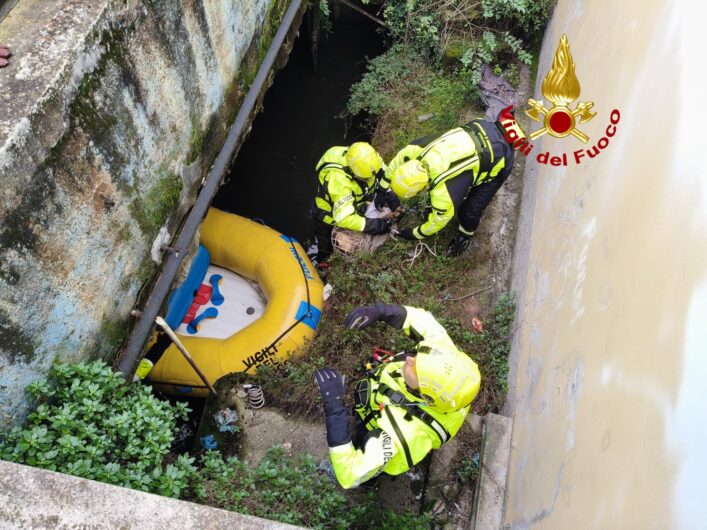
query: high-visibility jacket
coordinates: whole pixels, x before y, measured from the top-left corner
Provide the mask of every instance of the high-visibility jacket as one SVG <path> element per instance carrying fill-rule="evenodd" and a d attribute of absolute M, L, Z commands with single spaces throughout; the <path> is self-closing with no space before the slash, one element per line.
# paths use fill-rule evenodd
<path fill-rule="evenodd" d="M 313 212 L 315 217 L 326 224 L 339 226 L 354 231 L 363 231 L 366 223 L 365 217 L 359 213 L 364 205 L 372 199 L 375 187 L 375 178 L 368 181 L 356 178 L 346 164 L 346 155 L 349 147 L 341 146 L 335 146 L 326 151 L 317 164 L 316 169 L 320 181 L 314 203 Z M 385 166 L 381 159 L 381 168 Z"/>
<path fill-rule="evenodd" d="M 356 409 L 369 432 L 359 448 L 350 442 L 330 448 L 330 456 L 337 479 L 343 488 L 352 488 L 383 472 L 393 475 L 401 474 L 419 462 L 432 450 L 440 447 L 458 432 L 469 412 L 470 405 L 460 410 L 442 414 L 432 409 L 419 397 L 413 394 L 407 386 L 402 375 L 404 361 L 382 364 L 368 380 L 369 389 L 367 402 Z M 455 355 L 467 355 L 458 350 L 444 329 L 428 311 L 406 306 L 407 316 L 403 326 L 405 333 L 418 341 L 417 351 L 433 348 Z M 477 369 L 475 376 L 480 380 Z"/>
<path fill-rule="evenodd" d="M 413 229 L 413 235 L 419 239 L 435 234 L 450 221 L 472 187 L 489 182 L 498 177 L 505 178 L 512 168 L 514 159 L 513 149 L 503 138 L 502 134 L 494 122 L 482 120 L 474 120 L 464 125 L 451 130 L 437 137 L 427 137 L 416 141 L 399 151 L 387 168 L 385 176 L 381 179 L 380 187 L 387 190 L 390 186 L 390 177 L 395 168 L 411 159 L 418 159 L 428 168 L 431 210 L 426 221 Z"/>

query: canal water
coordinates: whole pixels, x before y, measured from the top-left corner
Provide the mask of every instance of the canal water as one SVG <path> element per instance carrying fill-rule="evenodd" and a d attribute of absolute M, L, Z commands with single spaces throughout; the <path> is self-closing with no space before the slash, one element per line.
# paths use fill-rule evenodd
<path fill-rule="evenodd" d="M 252 131 L 242 147 L 213 203 L 214 207 L 250 218 L 259 219 L 269 226 L 304 243 L 310 236 L 309 210 L 317 185 L 315 166 L 321 156 L 330 146 L 370 140 L 360 118 L 347 121 L 340 117 L 345 109 L 351 85 L 360 79 L 365 70 L 366 58 L 374 57 L 383 51 L 383 40 L 374 23 L 358 13 L 346 10 L 332 20 L 333 30 L 325 39 L 320 35 L 318 50 L 318 67 L 314 67 L 307 23 L 303 23 L 287 64 L 276 76 L 264 99 L 263 109 L 253 122 Z"/>

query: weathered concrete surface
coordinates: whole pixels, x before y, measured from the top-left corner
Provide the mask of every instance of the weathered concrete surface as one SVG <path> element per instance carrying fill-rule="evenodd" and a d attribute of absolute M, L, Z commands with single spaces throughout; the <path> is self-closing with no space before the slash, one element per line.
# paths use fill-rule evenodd
<path fill-rule="evenodd" d="M 500 530 L 502 526 L 507 475 L 510 456 L 510 451 L 513 422 L 510 418 L 494 414 L 487 414 L 484 419 L 482 438 L 482 448 L 480 458 L 480 469 L 475 498 L 475 509 L 470 528 L 472 530 Z"/>
<path fill-rule="evenodd" d="M 533 224 L 531 237 L 519 243 L 525 265 L 514 270 L 514 283 L 520 293 L 514 393 L 508 399 L 515 420 L 504 524 L 511 529 L 704 529 L 707 518 L 707 450 L 707 388 L 705 384 L 707 339 L 707 173 L 704 162 L 704 75 L 702 45 L 707 7 L 702 3 L 674 0 L 663 2 L 591 2 L 560 0 L 546 35 L 534 98 L 541 98 L 540 86 L 563 33 L 567 33 L 581 88 L 580 101 L 594 101 L 596 117 L 579 128 L 591 138 L 587 146 L 573 138 L 558 139 L 546 136 L 537 141 L 533 152 L 569 153 L 568 167 L 553 167 L 528 160 L 525 183 L 538 188 L 524 197 L 522 218 Z M 572 164 L 573 150 L 590 148 L 604 136 L 613 108 L 622 114 L 615 135 L 597 157 Z"/>
<path fill-rule="evenodd" d="M 100 529 L 121 529 L 162 530 L 166 528 L 242 530 L 293 530 L 301 527 L 284 524 L 128 489 L 80 478 L 21 465 L 0 461 L 0 528 L 14 528 L 26 530 L 83 528 Z"/>
<path fill-rule="evenodd" d="M 218 149 L 289 2 L 285 0 L 215 0 L 195 1 L 75 0 L 22 0 L 0 24 L 0 41 L 8 43 L 14 54 L 11 66 L 0 71 L 0 90 L 11 103 L 0 106 L 0 383 L 0 427 L 11 424 L 24 414 L 23 388 L 57 359 L 74 361 L 92 356 L 110 356 L 126 335 L 128 315 L 143 285 L 156 270 L 149 253 L 155 241 L 168 241 L 193 200 L 202 177 Z"/>

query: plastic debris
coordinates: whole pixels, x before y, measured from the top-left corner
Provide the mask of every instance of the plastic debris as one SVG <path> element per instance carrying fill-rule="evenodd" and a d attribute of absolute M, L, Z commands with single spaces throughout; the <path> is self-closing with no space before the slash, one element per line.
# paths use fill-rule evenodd
<path fill-rule="evenodd" d="M 333 286 L 331 284 L 327 283 L 324 287 L 323 292 L 323 300 L 326 301 L 330 297 L 334 290 Z"/>
<path fill-rule="evenodd" d="M 220 432 L 236 432 L 238 428 L 237 426 L 238 416 L 237 412 L 229 408 L 218 410 L 214 416 L 214 418 Z"/>
<path fill-rule="evenodd" d="M 205 450 L 214 450 L 218 448 L 218 444 L 214 435 L 207 435 L 200 438 L 200 442 L 202 446 Z"/>
<path fill-rule="evenodd" d="M 474 333 L 478 334 L 483 333 L 483 325 L 482 321 L 478 318 L 473 316 L 472 321 L 472 329 Z"/>

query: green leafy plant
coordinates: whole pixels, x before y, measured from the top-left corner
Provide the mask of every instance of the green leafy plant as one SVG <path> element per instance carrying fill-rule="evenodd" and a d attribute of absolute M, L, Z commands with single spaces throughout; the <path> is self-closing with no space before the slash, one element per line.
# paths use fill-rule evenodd
<path fill-rule="evenodd" d="M 171 405 L 154 397 L 149 387 L 125 383 L 122 374 L 114 372 L 102 361 L 87 363 L 54 365 L 46 378 L 29 385 L 27 391 L 37 405 L 22 427 L 15 427 L 0 440 L 0 458 L 11 461 L 177 498 L 188 484 L 195 470 L 192 459 L 183 454 L 170 463 L 166 461 L 174 436 L 177 418 L 186 416 L 188 410 L 184 404 Z"/>
<path fill-rule="evenodd" d="M 472 341 L 484 351 L 481 361 L 482 369 L 485 376 L 493 381 L 493 385 L 497 395 L 496 400 L 503 404 L 508 388 L 508 358 L 511 349 L 512 327 L 515 317 L 515 297 L 513 293 L 507 293 L 499 296 L 494 309 L 494 319 L 492 325 L 488 326 L 482 334 L 473 336 Z"/>
<path fill-rule="evenodd" d="M 308 455 L 293 459 L 286 456 L 279 446 L 270 449 L 257 467 L 252 468 L 235 457 L 224 459 L 217 453 L 205 454 L 203 465 L 195 484 L 196 499 L 207 504 L 232 511 L 259 516 L 282 522 L 316 528 L 347 529 L 355 519 L 355 515 L 346 509 L 346 499 L 336 485 L 319 472 L 313 458 Z"/>
<path fill-rule="evenodd" d="M 194 494 L 197 501 L 227 510 L 253 515 L 291 524 L 302 525 L 316 529 L 332 529 L 337 530 L 379 528 L 386 530 L 428 530 L 430 521 L 429 515 L 399 514 L 381 507 L 374 494 L 368 495 L 356 501 L 349 499 L 339 487 L 333 477 L 319 468 L 311 455 L 288 457 L 280 446 L 275 446 L 269 450 L 256 467 L 251 467 L 234 457 L 225 459 L 215 452 L 208 453 L 204 456 L 203 465 L 195 481 Z"/>
<path fill-rule="evenodd" d="M 352 87 L 346 111 L 353 115 L 364 112 L 373 118 L 374 143 L 384 156 L 389 156 L 411 140 L 459 125 L 469 102 L 475 98 L 483 64 L 489 64 L 497 74 L 503 74 L 514 86 L 519 84 L 519 64 L 531 65 L 533 58 L 531 51 L 537 44 L 555 1 L 548 0 L 387 0 L 382 12 L 388 29 L 391 46 L 384 54 L 371 60 L 362 79 Z"/>
<path fill-rule="evenodd" d="M 475 452 L 471 456 L 463 458 L 456 467 L 456 472 L 457 476 L 462 482 L 471 483 L 475 482 L 478 476 L 480 468 L 479 453 Z"/>

